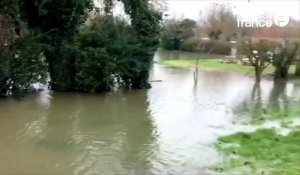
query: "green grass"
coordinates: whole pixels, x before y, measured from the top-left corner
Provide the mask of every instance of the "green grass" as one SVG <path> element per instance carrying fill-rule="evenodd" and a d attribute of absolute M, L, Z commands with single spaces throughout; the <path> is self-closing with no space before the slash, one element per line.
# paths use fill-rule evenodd
<path fill-rule="evenodd" d="M 299 130 L 291 132 L 286 136 L 281 135 L 277 134 L 275 130 L 271 129 L 261 129 L 251 133 L 244 133 L 242 132 L 227 136 L 219 138 L 219 142 L 217 146 L 224 153 L 226 158 L 224 164 L 220 165 L 214 169 L 218 171 L 230 172 L 230 174 L 259 174 L 282 175 L 300 175 L 300 145 L 299 147 L 300 139 L 300 132 Z"/>
<path fill-rule="evenodd" d="M 296 86 L 300 86 L 300 79 L 294 79 L 293 82 L 295 85 Z"/>
<path fill-rule="evenodd" d="M 300 117 L 300 111 L 299 104 L 300 106 L 300 101 L 296 102 L 294 102 L 290 101 L 289 104 L 284 107 L 259 107 L 261 108 L 254 107 L 250 105 L 244 107 L 241 112 L 246 113 L 250 115 L 250 123 L 253 124 L 258 125 L 263 123 L 267 121 L 274 120 L 281 121 L 279 122 L 284 123 L 292 120 L 295 118 Z"/>
<path fill-rule="evenodd" d="M 275 120 L 279 120 L 284 128 L 288 128 L 292 130 L 288 135 L 284 136 L 279 134 L 273 129 L 260 129 L 251 133 L 247 133 L 241 132 L 219 138 L 219 142 L 216 146 L 224 155 L 224 162 L 221 164 L 215 167 L 215 170 L 232 175 L 239 175 L 243 174 L 248 175 L 260 175 L 264 174 L 275 175 L 300 175 L 300 132 L 299 127 L 292 126 L 292 121 L 295 117 L 299 117 L 300 113 L 299 103 L 297 102 L 294 104 L 290 104 L 288 109 L 279 109 L 265 106 L 260 110 L 250 107 L 243 110 L 243 111 L 251 114 L 251 124 L 261 124 L 266 121 Z M 238 64 L 231 64 L 221 63 L 221 59 L 206 59 L 202 58 L 199 62 L 199 69 L 206 71 L 217 71 L 232 72 L 254 75 L 254 68 L 250 66 L 246 66 Z M 180 59 L 182 60 L 163 60 L 158 62 L 159 64 L 182 68 L 196 67 L 196 60 Z M 264 70 L 264 75 L 271 74 L 274 72 L 274 67 L 270 66 Z M 289 73 L 293 75 L 295 68 L 293 65 Z"/>
<path fill-rule="evenodd" d="M 231 72 L 235 72 L 243 74 L 254 74 L 254 68 L 250 66 L 247 66 L 239 64 L 231 64 L 221 63 L 221 59 L 208 59 L 202 58 L 201 60 L 200 58 L 198 65 L 200 70 L 209 71 L 220 71 Z M 194 67 L 196 66 L 196 60 L 162 60 L 157 63 L 164 65 L 183 68 Z M 274 67 L 270 66 L 265 69 L 263 73 L 264 75 L 268 74 L 272 74 L 274 71 Z M 290 70 L 291 75 L 295 70 L 296 69 L 292 66 Z"/>

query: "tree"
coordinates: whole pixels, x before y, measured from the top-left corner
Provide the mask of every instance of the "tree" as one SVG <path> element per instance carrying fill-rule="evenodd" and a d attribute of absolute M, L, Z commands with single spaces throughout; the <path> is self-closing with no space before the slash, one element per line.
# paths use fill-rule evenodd
<path fill-rule="evenodd" d="M 133 42 L 135 37 L 132 32 L 132 28 L 123 20 L 110 16 L 96 15 L 90 22 L 90 24 L 82 27 L 76 39 L 76 43 L 70 46 L 69 53 L 74 53 L 76 60 L 75 64 L 76 74 L 75 79 L 78 90 L 92 92 L 101 92 L 109 90 L 116 86 L 131 86 L 125 82 L 120 78 L 129 71 L 134 69 L 134 67 L 131 63 L 132 57 L 133 50 L 139 50 L 139 45 Z M 129 67 L 125 66 L 129 65 Z"/>
<path fill-rule="evenodd" d="M 295 76 L 300 77 L 300 49 L 299 47 L 295 61 L 296 68 L 295 72 Z"/>
<path fill-rule="evenodd" d="M 297 56 L 297 51 L 299 47 L 299 44 L 297 43 L 293 43 L 285 42 L 277 49 L 277 53 L 274 54 L 274 59 L 273 64 L 275 67 L 274 77 L 276 81 L 276 79 L 287 78 L 290 67 L 294 62 Z"/>
<path fill-rule="evenodd" d="M 235 16 L 230 8 L 225 6 L 218 6 L 214 4 L 213 4 L 206 15 L 205 16 L 201 16 L 202 18 L 200 20 L 202 31 L 212 40 L 217 40 L 221 39 L 225 40 L 230 41 L 233 36 L 234 38 L 237 32 L 238 32 L 236 16 Z"/>
<path fill-rule="evenodd" d="M 40 31 L 43 35 L 43 41 L 47 46 L 44 52 L 48 63 L 51 80 L 51 89 L 56 90 L 65 91 L 72 90 L 74 85 L 74 79 L 75 71 L 74 73 L 75 62 L 74 58 L 66 53 L 64 45 L 73 42 L 75 34 L 77 33 L 79 25 L 85 22 L 89 12 L 93 6 L 92 0 L 78 0 L 74 1 L 66 0 L 50 0 L 46 1 L 34 0 L 25 0 L 20 2 L 20 9 L 22 18 L 28 25 L 31 30 Z"/>
<path fill-rule="evenodd" d="M 146 88 L 150 87 L 148 80 L 149 71 L 154 53 L 158 45 L 160 28 L 161 12 L 155 6 L 152 1 L 140 0 L 123 0 L 124 8 L 125 12 L 130 16 L 130 21 L 119 20 L 113 16 L 113 0 L 104 0 L 104 17 L 97 22 L 92 21 L 92 25 L 85 23 L 89 14 L 93 8 L 92 0 L 80 0 L 76 1 L 62 0 L 26 0 L 22 1 L 16 0 L 6 0 L 0 2 L 0 9 L 6 13 L 5 30 L 0 29 L 0 36 L 4 34 L 0 42 L 5 43 L 1 45 L 0 76 L 0 89 L 1 93 L 7 93 L 8 89 L 13 91 L 18 90 L 26 90 L 31 84 L 41 80 L 49 71 L 51 82 L 51 89 L 61 91 L 84 91 L 101 92 L 109 90 L 115 85 L 131 88 Z M 20 24 L 26 24 L 25 30 L 28 34 L 22 35 Z M 93 12 L 97 13 L 96 8 Z M 48 70 L 44 67 L 48 66 Z"/>
<path fill-rule="evenodd" d="M 42 53 L 43 44 L 42 46 L 37 39 L 38 37 L 31 32 L 26 30 L 26 25 L 19 19 L 18 15 L 18 6 L 17 1 L 9 1 L 5 0 L 5 1 L 0 2 L 0 27 L 1 25 L 0 32 L 0 96 L 6 95 L 13 95 L 18 97 L 23 96 L 32 84 L 38 82 L 45 82 L 46 76 L 46 63 Z"/>
<path fill-rule="evenodd" d="M 127 81 L 130 79 L 132 89 L 133 88 L 149 88 L 150 84 L 148 83 L 149 71 L 152 61 L 154 53 L 159 43 L 160 26 L 160 22 L 162 18 L 162 13 L 156 9 L 153 1 L 143 0 L 122 0 L 124 7 L 126 13 L 130 16 L 132 28 L 133 28 L 139 44 L 141 49 L 137 50 L 132 53 L 135 58 L 138 59 L 138 66 L 136 70 L 134 75 L 127 76 L 129 75 L 122 76 L 123 80 Z"/>
<path fill-rule="evenodd" d="M 167 20 L 164 25 L 164 31 L 162 32 L 161 39 L 161 43 L 163 48 L 170 50 L 180 50 L 182 47 L 183 42 L 192 37 L 195 36 L 194 30 L 197 26 L 197 25 L 196 21 L 189 19 L 185 19 L 181 20 L 171 19 L 172 20 Z"/>
<path fill-rule="evenodd" d="M 267 67 L 271 64 L 273 58 L 273 54 L 272 52 L 274 47 L 273 44 L 267 41 L 261 40 L 259 42 L 255 42 L 251 40 L 246 40 L 248 41 L 243 41 L 240 49 L 241 53 L 246 55 L 249 61 L 251 66 L 254 67 L 255 73 L 256 81 L 259 82 L 261 81 L 261 77 L 264 70 Z"/>

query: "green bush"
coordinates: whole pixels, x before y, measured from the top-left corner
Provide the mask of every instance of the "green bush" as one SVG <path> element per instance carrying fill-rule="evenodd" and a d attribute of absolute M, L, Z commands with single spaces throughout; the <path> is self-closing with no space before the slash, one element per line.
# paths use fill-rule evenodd
<path fill-rule="evenodd" d="M 69 48 L 76 56 L 76 60 L 75 65 L 76 73 L 75 80 L 77 88 L 76 89 L 81 91 L 96 92 L 101 92 L 109 90 L 113 88 L 117 67 L 116 67 L 118 60 L 124 58 L 124 52 L 122 54 L 120 44 L 127 40 L 127 36 L 123 35 L 123 31 L 130 29 L 123 21 L 115 20 L 111 18 L 107 18 L 99 16 L 93 20 L 91 25 L 85 26 L 81 29 L 79 33 L 75 45 Z"/>
<path fill-rule="evenodd" d="M 128 15 L 126 20 L 122 20 L 114 17 L 113 12 L 113 3 L 109 2 L 104 3 L 105 14 L 102 16 L 97 15 L 100 9 L 94 7 L 92 0 L 83 0 L 71 1 L 67 0 L 33 1 L 16 1 L 6 0 L 0 3 L 0 8 L 1 14 L 5 14 L 5 25 L 4 31 L 1 27 L 0 33 L 6 38 L 4 40 L 0 38 L 0 94 L 17 93 L 25 91 L 33 83 L 39 82 L 45 79 L 45 75 L 49 75 L 51 88 L 53 90 L 64 91 L 82 91 L 93 92 L 106 91 L 117 85 L 132 88 L 149 88 L 150 84 L 148 82 L 149 72 L 154 53 L 159 43 L 159 36 L 161 29 L 160 23 L 162 19 L 162 12 L 149 1 L 135 1 L 121 0 L 124 6 L 124 12 Z M 38 35 L 42 35 L 38 38 L 26 38 L 23 42 L 24 31 Z M 94 10 L 90 17 L 96 18 L 86 20 L 92 10 Z M 194 24 L 187 19 L 184 24 Z"/>
<path fill-rule="evenodd" d="M 230 43 L 226 41 L 216 40 L 201 40 L 200 38 L 196 37 L 191 37 L 183 41 L 183 48 L 181 48 L 185 51 L 196 52 L 208 53 L 215 54 L 229 55 L 231 51 L 231 45 Z"/>
<path fill-rule="evenodd" d="M 96 92 L 100 92 L 109 90 L 117 86 L 118 87 L 144 88 L 148 86 L 148 72 L 155 48 L 143 37 L 139 37 L 130 25 L 124 20 L 111 17 L 98 16 L 90 22 L 91 24 L 82 28 L 79 33 L 75 43 L 70 48 L 70 53 L 74 53 L 76 56 L 75 62 L 76 72 L 75 80 L 77 88 L 76 89 L 81 91 Z"/>
<path fill-rule="evenodd" d="M 180 20 L 172 19 L 166 21 L 163 26 L 163 29 L 161 33 L 160 42 L 162 48 L 169 50 L 181 50 L 181 49 L 185 50 L 183 41 L 184 42 L 188 40 L 192 37 L 196 35 L 195 34 L 193 30 L 197 27 L 197 25 L 196 21 L 190 19 L 186 19 Z M 193 51 L 193 49 L 187 49 Z"/>
<path fill-rule="evenodd" d="M 226 55 L 230 54 L 231 48 L 231 46 L 229 42 L 217 40 L 213 41 L 210 40 L 206 41 L 202 41 L 200 46 L 200 50 L 203 52 L 207 53 L 220 54 Z"/>
<path fill-rule="evenodd" d="M 197 37 L 191 37 L 187 39 L 183 42 L 183 50 L 188 51 L 194 52 L 199 51 L 199 48 L 201 43 L 201 39 Z"/>
<path fill-rule="evenodd" d="M 108 52 L 107 52 L 105 48 L 95 48 L 89 47 L 82 50 L 79 57 L 76 61 L 76 67 L 77 71 L 76 78 L 77 86 L 81 88 L 79 89 L 83 91 L 96 92 L 101 92 L 109 90 L 113 87 L 113 81 L 114 83 L 113 75 L 113 71 L 115 67 L 114 63 L 110 61 L 110 56 Z"/>
<path fill-rule="evenodd" d="M 23 96 L 33 83 L 41 82 L 42 83 L 46 83 L 47 70 L 47 66 L 46 61 L 42 53 L 43 46 L 37 41 L 33 35 L 28 34 L 19 42 L 15 46 L 15 50 L 10 54 L 5 54 L 5 52 L 0 52 L 0 95 L 13 95 L 17 97 Z"/>

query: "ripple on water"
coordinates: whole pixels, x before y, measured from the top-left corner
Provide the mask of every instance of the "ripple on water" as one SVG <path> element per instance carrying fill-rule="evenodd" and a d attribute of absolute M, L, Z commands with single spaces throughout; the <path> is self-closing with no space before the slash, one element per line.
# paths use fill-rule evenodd
<path fill-rule="evenodd" d="M 253 79 L 234 74 L 203 72 L 199 72 L 198 88 L 193 87 L 193 69 L 177 69 L 154 65 L 151 75 L 151 79 L 164 81 L 152 83 L 152 88 L 148 90 L 134 90 L 105 94 L 88 94 L 56 93 L 45 95 L 41 97 L 28 97 L 21 101 L 10 101 L 6 104 L 1 101 L 0 112 L 4 111 L 0 116 L 0 137 L 5 141 L 0 141 L 0 171 L 14 173 L 41 174 L 45 172 L 56 174 L 207 174 L 213 174 L 209 167 L 222 161 L 222 156 L 214 147 L 218 137 L 242 131 L 250 132 L 260 128 L 275 128 L 284 135 L 289 131 L 278 120 L 268 121 L 259 125 L 250 124 L 253 117 L 255 106 L 266 108 L 271 100 L 273 105 L 284 104 L 298 94 L 300 88 L 295 85 L 289 87 L 287 93 L 273 88 L 273 82 L 263 79 L 260 93 L 255 92 Z M 300 126 L 300 118 L 296 118 L 290 125 L 295 126 Z M 19 165 L 19 170 L 11 165 Z"/>

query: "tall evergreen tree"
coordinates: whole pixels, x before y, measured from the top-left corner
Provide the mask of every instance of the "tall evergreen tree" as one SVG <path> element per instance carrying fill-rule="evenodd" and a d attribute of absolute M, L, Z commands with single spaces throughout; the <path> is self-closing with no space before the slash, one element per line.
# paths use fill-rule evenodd
<path fill-rule="evenodd" d="M 75 59 L 69 54 L 67 52 L 66 44 L 73 42 L 75 34 L 76 34 L 80 25 L 85 22 L 87 17 L 93 6 L 92 0 L 53 0 L 25 0 L 20 3 L 22 19 L 27 22 L 30 28 L 43 34 L 43 41 L 47 46 L 45 52 L 44 52 L 48 63 L 50 76 L 51 76 L 51 86 L 53 90 L 68 91 L 73 89 L 75 72 L 74 65 L 75 67 Z"/>

